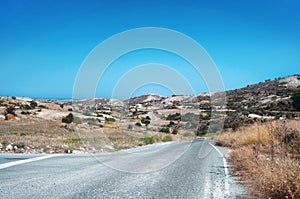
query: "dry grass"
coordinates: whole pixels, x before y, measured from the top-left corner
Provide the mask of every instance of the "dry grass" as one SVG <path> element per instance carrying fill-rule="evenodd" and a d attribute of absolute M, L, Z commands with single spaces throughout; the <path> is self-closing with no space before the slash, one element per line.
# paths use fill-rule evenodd
<path fill-rule="evenodd" d="M 274 139 L 279 135 L 273 135 L 276 136 L 272 138 L 273 134 L 270 134 L 271 129 L 278 128 L 282 128 L 280 129 L 276 129 L 283 133 L 289 131 L 287 130 L 300 129 L 300 121 L 292 120 L 288 120 L 290 121 L 281 121 L 283 122 L 278 121 L 270 123 L 259 124 L 257 123 L 253 125 L 239 128 L 238 131 L 235 131 L 229 130 L 218 134 L 215 139 L 216 140 L 216 144 L 221 146 L 234 148 L 238 148 L 244 146 L 255 146 L 259 144 L 259 145 L 264 146 L 269 146 L 270 143 L 272 139 Z M 272 141 L 277 142 L 273 144 L 278 144 L 278 140 L 274 140 Z"/>
<path fill-rule="evenodd" d="M 250 192 L 259 198 L 291 198 L 293 199 L 300 198 L 300 173 L 299 166 L 295 160 L 289 159 L 284 160 L 280 161 L 270 161 L 270 159 L 258 158 L 255 153 L 251 148 L 247 147 L 243 147 L 233 151 L 230 157 L 230 161 L 234 168 L 234 175 L 238 176 L 241 181 L 245 182 Z"/>
<path fill-rule="evenodd" d="M 230 147 L 234 149 L 230 156 L 230 162 L 234 169 L 234 173 L 241 181 L 245 182 L 250 192 L 258 198 L 300 198 L 300 167 L 299 163 L 300 143 L 300 122 L 295 120 L 289 121 L 280 121 L 264 124 L 256 124 L 252 126 L 244 127 L 235 132 L 223 132 L 216 137 L 216 143 L 222 146 Z"/>
<path fill-rule="evenodd" d="M 66 139 L 75 137 L 77 136 L 75 132 L 71 131 L 65 129 L 60 127 L 60 123 L 54 121 L 48 120 L 50 121 L 40 120 L 32 120 L 10 121 L 0 121 L 0 141 L 3 143 L 16 143 L 23 142 L 27 145 L 33 145 L 37 146 L 46 145 L 62 145 Z"/>

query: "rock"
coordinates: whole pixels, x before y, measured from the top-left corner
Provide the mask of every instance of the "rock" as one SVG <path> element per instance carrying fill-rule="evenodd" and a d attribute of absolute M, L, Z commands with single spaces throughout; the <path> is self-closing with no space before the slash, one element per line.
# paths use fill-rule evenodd
<path fill-rule="evenodd" d="M 3 146 L 1 142 L 0 145 L 0 150 L 3 149 Z"/>
<path fill-rule="evenodd" d="M 82 154 L 83 152 L 79 150 L 73 150 L 73 152 L 72 150 L 73 154 Z"/>
<path fill-rule="evenodd" d="M 114 147 L 111 145 L 105 145 L 104 148 L 112 150 L 114 150 Z"/>
<path fill-rule="evenodd" d="M 12 151 L 13 150 L 13 146 L 14 145 L 10 144 L 6 146 L 6 151 Z"/>
<path fill-rule="evenodd" d="M 64 151 L 68 154 L 71 154 L 73 151 L 71 149 L 67 149 Z"/>
<path fill-rule="evenodd" d="M 5 118 L 5 115 L 0 115 L 0 120 L 5 120 L 6 116 Z"/>
<path fill-rule="evenodd" d="M 16 117 L 12 114 L 8 114 L 5 116 L 5 120 L 12 121 L 12 120 L 16 120 Z"/>

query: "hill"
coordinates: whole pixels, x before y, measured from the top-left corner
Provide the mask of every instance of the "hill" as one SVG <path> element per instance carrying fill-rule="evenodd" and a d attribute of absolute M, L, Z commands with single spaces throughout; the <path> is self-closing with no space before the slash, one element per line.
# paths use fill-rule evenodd
<path fill-rule="evenodd" d="M 194 96 L 176 96 L 166 97 L 153 94 L 140 96 L 122 101 L 114 99 L 96 99 L 73 101 L 36 100 L 28 98 L 10 97 L 0 97 L 0 152 L 32 152 L 36 153 L 43 152 L 53 153 L 60 152 L 72 152 L 111 151 L 155 142 L 173 140 L 189 140 L 198 135 L 203 135 L 207 133 L 214 133 L 221 129 L 208 129 L 209 124 L 217 118 L 211 119 L 211 96 L 218 98 L 219 93 L 207 93 Z M 226 92 L 226 106 L 219 107 L 220 111 L 226 113 L 224 128 L 236 129 L 241 126 L 251 124 L 258 120 L 262 122 L 287 118 L 299 118 L 299 113 L 293 108 L 291 96 L 300 88 L 300 74 L 271 80 Z"/>

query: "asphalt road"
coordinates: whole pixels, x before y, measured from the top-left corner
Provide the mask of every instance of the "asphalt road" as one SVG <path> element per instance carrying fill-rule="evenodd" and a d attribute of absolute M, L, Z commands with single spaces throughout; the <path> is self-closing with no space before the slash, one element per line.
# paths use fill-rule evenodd
<path fill-rule="evenodd" d="M 0 198 L 6 199 L 29 198 L 147 198 L 151 198 L 168 199 L 181 198 L 185 199 L 194 198 L 247 198 L 243 193 L 243 187 L 235 181 L 230 175 L 230 170 L 223 156 L 226 152 L 224 149 L 215 147 L 207 141 L 195 140 L 192 142 L 176 142 L 152 145 L 109 154 L 79 155 L 60 155 L 56 156 L 40 155 L 0 155 Z"/>

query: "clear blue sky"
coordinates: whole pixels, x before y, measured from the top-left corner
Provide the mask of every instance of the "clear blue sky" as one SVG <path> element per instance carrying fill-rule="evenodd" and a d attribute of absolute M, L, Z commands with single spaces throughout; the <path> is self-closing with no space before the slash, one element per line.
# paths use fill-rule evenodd
<path fill-rule="evenodd" d="M 0 0 L 0 61 L 1 73 L 0 95 L 9 95 L 54 98 L 71 98 L 76 75 L 86 56 L 102 41 L 115 34 L 129 29 L 143 27 L 162 27 L 172 29 L 183 33 L 194 39 L 204 47 L 219 68 L 226 89 L 234 89 L 269 79 L 299 73 L 300 65 L 300 3 L 296 0 L 234 0 L 218 1 L 214 0 L 200 1 L 179 1 L 103 0 L 91 1 L 75 0 Z M 196 92 L 206 91 L 200 81 Z M 159 59 L 159 53 L 153 52 L 156 62 L 165 62 Z M 149 63 L 149 56 L 142 56 L 146 58 L 141 62 Z M 140 89 L 140 94 L 154 90 Z M 169 94 L 171 93 L 160 89 L 161 94 Z M 97 97 L 108 97 L 103 94 Z M 134 56 L 128 55 L 134 60 Z"/>

